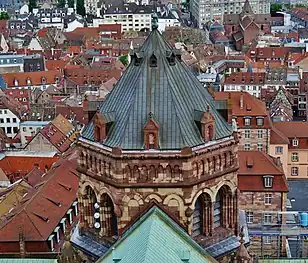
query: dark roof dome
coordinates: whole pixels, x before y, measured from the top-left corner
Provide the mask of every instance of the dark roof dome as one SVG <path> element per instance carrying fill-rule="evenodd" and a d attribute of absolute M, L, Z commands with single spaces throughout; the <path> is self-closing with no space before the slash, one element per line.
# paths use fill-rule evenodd
<path fill-rule="evenodd" d="M 119 147 L 124 150 L 144 150 L 144 135 L 143 130 L 149 119 L 149 114 L 159 128 L 159 150 L 174 150 L 201 145 L 206 143 L 196 122 L 196 112 L 209 112 L 215 121 L 215 140 L 231 136 L 232 128 L 221 116 L 215 108 L 213 98 L 181 59 L 178 50 L 174 50 L 154 26 L 152 31 L 139 51 L 131 53 L 132 59 L 130 64 L 108 97 L 101 105 L 99 111 L 102 119 L 109 123 L 107 135 L 101 143 L 108 147 Z M 86 139 L 94 141 L 94 124 L 93 120 L 84 129 L 81 136 Z"/>

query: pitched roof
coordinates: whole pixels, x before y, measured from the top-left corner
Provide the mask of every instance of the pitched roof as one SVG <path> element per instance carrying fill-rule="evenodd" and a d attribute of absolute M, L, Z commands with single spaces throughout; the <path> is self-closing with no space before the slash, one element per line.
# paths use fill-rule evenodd
<path fill-rule="evenodd" d="M 241 72 L 232 72 L 225 80 L 224 85 L 228 84 L 229 85 L 264 85 L 265 77 L 265 73 L 261 73 Z"/>
<path fill-rule="evenodd" d="M 217 100 L 226 100 L 231 99 L 232 107 L 232 115 L 235 116 L 267 116 L 267 112 L 265 104 L 260 100 L 254 96 L 246 92 L 215 92 L 214 95 L 214 99 Z M 243 102 L 243 106 L 241 109 L 241 97 Z"/>
<path fill-rule="evenodd" d="M 164 262 L 182 262 L 189 257 L 189 262 L 193 263 L 210 262 L 217 262 L 216 260 L 206 253 L 204 249 L 199 246 L 194 240 L 169 217 L 163 211 L 156 207 L 153 207 L 139 220 L 128 230 L 124 234 L 119 241 L 115 243 L 113 247 L 107 251 L 105 255 L 97 261 L 101 263 L 110 262 L 115 255 L 120 258 L 122 263 L 128 263 L 132 262 L 137 263 Z"/>
<path fill-rule="evenodd" d="M 59 157 L 55 155 L 51 156 L 42 156 L 40 153 L 32 152 L 32 156 L 28 154 L 28 155 L 24 154 L 26 153 L 22 151 L 18 152 L 15 152 L 14 155 L 8 155 L 9 153 L 8 151 L 7 154 L 4 158 L 0 160 L 0 166 L 1 168 L 8 177 L 13 177 L 18 175 L 18 177 L 22 177 L 24 176 L 31 171 L 36 166 L 38 166 L 43 172 L 46 168 L 49 169 L 52 165 L 53 163 L 57 161 Z"/>
<path fill-rule="evenodd" d="M 5 81 L 9 87 L 15 86 L 15 80 L 19 81 L 18 82 L 18 86 L 29 86 L 28 82 L 28 78 L 31 82 L 30 86 L 35 85 L 43 85 L 43 81 L 45 78 L 45 85 L 57 83 L 56 82 L 57 77 L 59 82 L 60 81 L 62 77 L 62 75 L 59 71 L 55 70 L 50 70 L 52 71 L 46 71 L 28 72 L 8 73 L 2 74 L 2 76 Z"/>
<path fill-rule="evenodd" d="M 243 7 L 241 13 L 239 13 L 243 16 L 249 14 L 253 14 L 253 12 L 251 6 L 249 2 L 249 0 L 246 0 Z"/>
<path fill-rule="evenodd" d="M 239 191 L 282 191 L 284 192 L 288 191 L 288 187 L 284 173 L 282 167 L 278 165 L 272 157 L 261 151 L 238 151 L 239 159 L 238 182 Z M 264 185 L 263 176 L 267 175 L 274 176 L 273 181 L 273 187 L 269 188 L 265 188 Z"/>
<path fill-rule="evenodd" d="M 0 241 L 19 241 L 19 229 L 15 226 L 22 225 L 25 241 L 46 241 L 50 235 L 76 199 L 77 197 L 78 183 L 79 179 L 76 172 L 78 155 L 75 149 L 70 152 L 67 154 L 60 160 L 53 167 L 44 177 L 44 183 L 32 192 L 29 192 L 27 196 L 24 197 L 22 204 L 7 215 L 7 218 L 2 220 L 0 224 Z M 58 203 L 62 205 L 57 205 Z"/>
<path fill-rule="evenodd" d="M 100 111 L 103 115 L 112 112 L 115 114 L 115 120 L 109 133 L 103 144 L 109 147 L 120 147 L 123 149 L 143 149 L 144 143 L 142 134 L 144 125 L 146 124 L 150 113 L 154 116 L 159 126 L 160 136 L 160 149 L 180 149 L 186 146 L 191 147 L 204 144 L 205 143 L 194 121 L 194 112 L 197 111 L 205 112 L 208 107 L 215 120 L 216 126 L 216 139 L 219 139 L 231 136 L 232 132 L 231 128 L 225 121 L 217 111 L 212 97 L 186 65 L 175 57 L 174 64 L 168 61 L 172 51 L 171 47 L 157 30 L 152 30 L 149 36 L 116 85 L 101 106 Z M 87 139 L 94 140 L 94 126 L 92 121 L 83 131 L 82 136 Z M 140 66 L 136 61 L 140 59 Z M 151 60 L 155 60 L 153 65 Z"/>
<path fill-rule="evenodd" d="M 296 138 L 294 137 L 301 138 L 307 138 L 308 136 L 308 123 L 306 122 L 276 122 L 273 124 L 276 129 L 277 129 L 285 136 L 289 138 Z"/>
<path fill-rule="evenodd" d="M 25 258 L 21 259 L 21 258 L 16 259 L 8 258 L 9 259 L 2 258 L 1 260 L 0 258 L 0 263 L 56 263 L 58 262 L 57 259 L 47 259 L 29 258 Z"/>
<path fill-rule="evenodd" d="M 270 144 L 288 144 L 289 142 L 288 136 L 287 138 L 283 133 L 282 133 L 273 125 L 272 129 L 270 131 Z"/>

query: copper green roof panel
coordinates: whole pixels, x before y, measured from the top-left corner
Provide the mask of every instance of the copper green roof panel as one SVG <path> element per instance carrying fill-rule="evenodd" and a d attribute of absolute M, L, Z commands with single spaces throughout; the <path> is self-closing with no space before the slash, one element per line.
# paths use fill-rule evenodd
<path fill-rule="evenodd" d="M 0 263 L 57 263 L 57 259 L 38 259 L 30 258 L 26 258 L 20 259 L 22 258 L 14 259 L 15 258 L 6 259 L 2 258 L 1 260 L 0 258 Z"/>
<path fill-rule="evenodd" d="M 263 263 L 307 263 L 307 259 L 262 259 L 258 260 L 258 262 Z"/>
<path fill-rule="evenodd" d="M 101 114 L 113 112 L 114 120 L 106 139 L 103 144 L 110 147 L 119 147 L 123 149 L 134 149 L 138 150 L 143 149 L 144 145 L 143 128 L 147 122 L 149 114 L 152 113 L 159 126 L 159 147 L 163 150 L 181 149 L 185 146 L 194 147 L 205 143 L 194 120 L 194 111 L 205 111 L 209 108 L 216 121 L 216 139 L 226 138 L 232 134 L 232 128 L 222 117 L 215 108 L 215 104 L 213 99 L 206 88 L 204 88 L 200 82 L 183 61 L 176 58 L 174 65 L 171 65 L 168 60 L 169 53 L 173 50 L 163 37 L 158 30 L 153 30 L 138 52 L 142 57 L 140 65 L 134 65 L 135 58 L 133 58 L 131 63 L 106 99 L 102 104 L 100 108 Z M 93 122 L 90 122 L 85 128 L 82 133 L 82 137 L 94 141 L 94 131 Z M 154 53 L 157 59 L 157 67 L 151 67 L 151 57 Z"/>
<path fill-rule="evenodd" d="M 186 262 L 185 260 L 189 259 L 188 263 L 218 262 L 210 256 L 181 228 L 169 217 L 157 207 L 153 207 L 125 233 L 117 243 L 101 258 L 96 262 L 103 263 L 113 262 L 114 259 L 122 259 L 118 262 L 125 263 L 155 263 L 159 262 L 178 263 Z"/>

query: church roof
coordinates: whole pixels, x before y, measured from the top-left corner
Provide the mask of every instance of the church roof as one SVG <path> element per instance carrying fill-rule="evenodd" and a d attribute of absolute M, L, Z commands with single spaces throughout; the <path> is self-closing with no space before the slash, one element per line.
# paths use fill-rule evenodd
<path fill-rule="evenodd" d="M 213 99 L 207 90 L 201 84 L 184 62 L 175 57 L 175 63 L 170 63 L 170 57 L 175 56 L 172 52 L 176 53 L 163 37 L 158 30 L 154 29 L 150 34 L 138 53 L 133 56 L 133 60 L 107 98 L 100 107 L 100 111 L 103 115 L 112 113 L 115 118 L 106 138 L 102 145 L 110 147 L 119 147 L 123 149 L 143 149 L 144 145 L 143 134 L 143 129 L 148 119 L 150 112 L 157 122 L 159 127 L 159 143 L 160 149 L 165 150 L 180 149 L 186 146 L 191 147 L 200 145 L 205 143 L 194 120 L 194 111 L 201 111 L 205 112 L 208 105 L 210 111 L 214 118 L 216 123 L 216 139 L 226 138 L 232 134 L 232 129 L 225 121 L 216 110 Z M 92 120 L 82 133 L 82 137 L 89 140 L 94 140 L 94 126 Z M 156 65 L 152 65 L 153 58 L 156 59 Z M 140 60 L 140 64 L 135 64 L 136 60 Z"/>
<path fill-rule="evenodd" d="M 100 259 L 96 262 L 105 263 L 114 261 L 119 258 L 121 263 L 131 263 L 129 262 L 140 263 L 165 262 L 174 263 L 191 262 L 189 263 L 218 262 L 210 256 L 181 228 L 166 214 L 157 207 L 152 207 L 149 211 L 128 230 L 124 234 L 120 240 Z"/>
<path fill-rule="evenodd" d="M 254 13 L 253 12 L 251 6 L 249 2 L 249 0 L 246 0 L 243 7 L 241 12 L 241 16 L 244 16 L 250 14 L 250 15 Z"/>

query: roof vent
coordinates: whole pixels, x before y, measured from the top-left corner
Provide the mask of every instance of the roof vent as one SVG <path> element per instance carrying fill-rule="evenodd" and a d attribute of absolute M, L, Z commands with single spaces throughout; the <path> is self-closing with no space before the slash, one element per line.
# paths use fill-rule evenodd
<path fill-rule="evenodd" d="M 154 50 L 150 58 L 150 67 L 157 67 L 157 58 L 154 53 Z"/>
<path fill-rule="evenodd" d="M 249 157 L 246 159 L 246 165 L 248 169 L 252 169 L 253 165 L 253 159 Z"/>
<path fill-rule="evenodd" d="M 181 261 L 187 263 L 189 262 L 190 256 L 190 251 L 188 250 L 183 250 L 182 252 Z"/>

